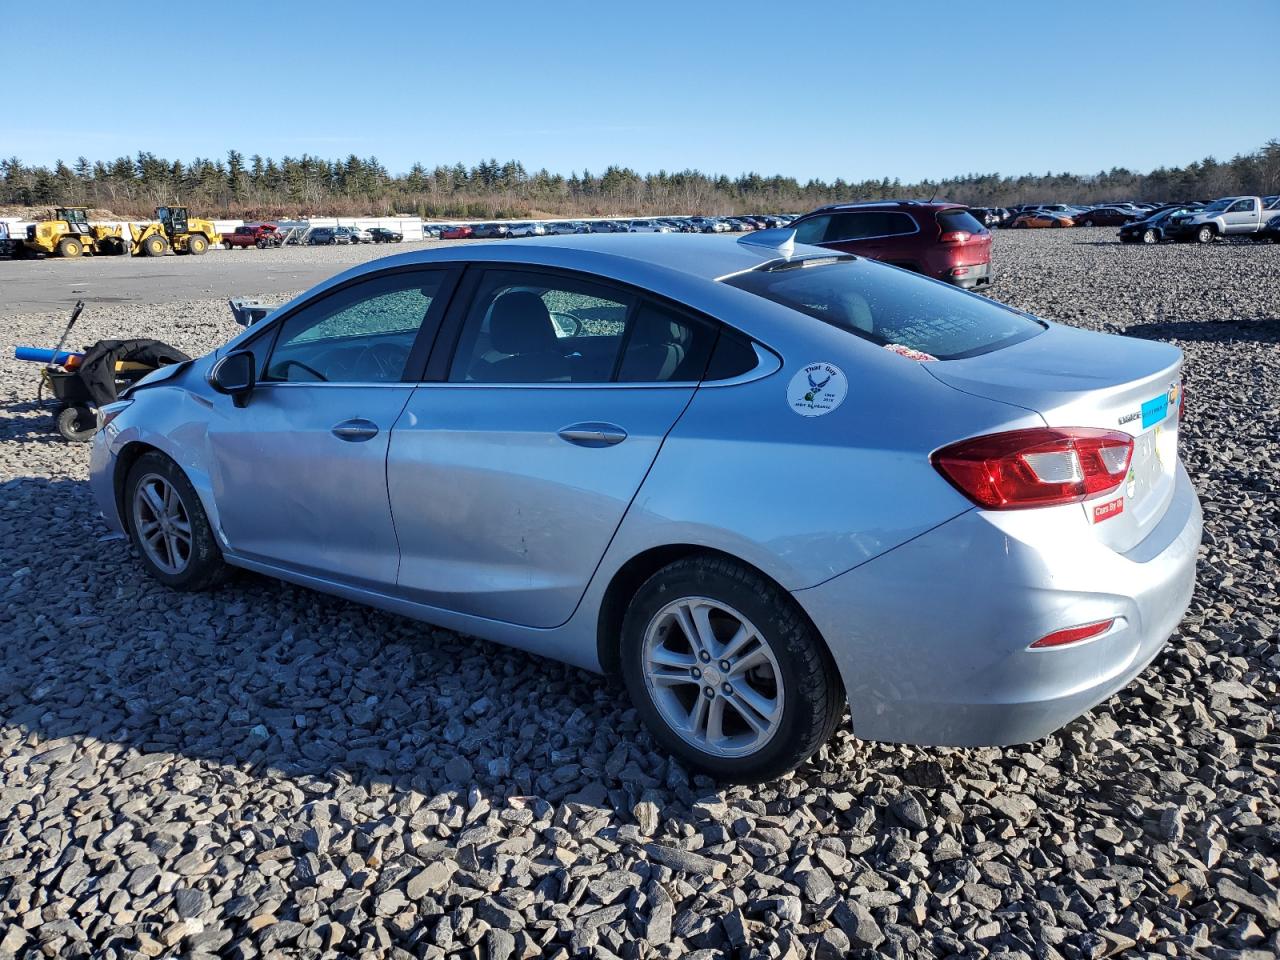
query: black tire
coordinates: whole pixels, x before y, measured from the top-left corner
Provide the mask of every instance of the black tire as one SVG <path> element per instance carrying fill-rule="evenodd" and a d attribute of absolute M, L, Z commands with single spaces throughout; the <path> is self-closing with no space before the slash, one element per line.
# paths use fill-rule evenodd
<path fill-rule="evenodd" d="M 692 768 L 723 781 L 751 783 L 774 779 L 803 763 L 831 738 L 844 713 L 845 694 L 833 659 L 813 626 L 791 597 L 768 578 L 727 558 L 703 556 L 676 561 L 655 573 L 638 589 L 625 614 L 620 648 L 621 672 L 633 704 L 660 745 Z M 664 720 L 646 685 L 643 666 L 645 634 L 652 620 L 669 604 L 685 597 L 710 599 L 740 611 L 766 640 L 779 666 L 783 696 L 782 716 L 776 732 L 757 752 L 727 759 L 701 750 L 678 735 Z M 702 693 L 695 685 L 694 696 Z"/>
<path fill-rule="evenodd" d="M 1211 226 L 1206 224 L 1198 228 L 1194 236 L 1195 243 L 1203 244 L 1207 244 L 1213 241 L 1216 236 L 1216 230 Z"/>
<path fill-rule="evenodd" d="M 88 407 L 80 405 L 63 407 L 56 415 L 56 427 L 59 434 L 66 440 L 70 442 L 89 442 L 97 431 L 97 418 L 95 413 Z"/>
<path fill-rule="evenodd" d="M 1090 227 L 1096 226 L 1096 222 L 1091 219 L 1086 219 L 1081 222 L 1083 226 Z"/>
<path fill-rule="evenodd" d="M 1156 244 L 1159 240 L 1159 236 L 1155 229 L 1146 229 L 1142 235 L 1142 244 Z"/>
<path fill-rule="evenodd" d="M 124 488 L 123 515 L 132 543 L 148 573 L 158 581 L 174 589 L 193 592 L 210 589 L 226 581 L 232 569 L 225 563 L 198 495 L 180 467 L 170 457 L 158 452 L 143 454 L 131 467 Z M 191 536 L 190 548 L 185 565 L 177 572 L 166 571 L 156 564 L 142 542 L 138 527 L 135 503 L 139 486 L 155 475 L 168 482 L 180 499 L 188 520 Z"/>
<path fill-rule="evenodd" d="M 157 234 L 154 234 L 146 238 L 142 245 L 142 251 L 146 256 L 157 257 L 165 255 L 169 248 L 169 244 L 165 238 Z"/>
<path fill-rule="evenodd" d="M 83 251 L 83 245 L 79 240 L 73 237 L 65 237 L 59 241 L 56 249 L 59 256 L 65 258 L 78 258 Z"/>
<path fill-rule="evenodd" d="M 190 255 L 197 256 L 202 255 L 208 250 L 209 244 L 205 235 L 197 233 L 189 236 L 187 243 L 187 251 Z"/>

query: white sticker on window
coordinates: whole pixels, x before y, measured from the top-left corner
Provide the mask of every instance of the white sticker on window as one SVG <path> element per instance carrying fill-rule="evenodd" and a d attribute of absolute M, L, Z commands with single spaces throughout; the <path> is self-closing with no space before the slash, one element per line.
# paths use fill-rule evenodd
<path fill-rule="evenodd" d="M 787 401 L 793 411 L 804 417 L 822 416 L 838 408 L 844 400 L 847 393 L 847 380 L 842 370 L 831 363 L 820 362 L 810 364 L 794 375 L 789 384 L 787 392 Z"/>

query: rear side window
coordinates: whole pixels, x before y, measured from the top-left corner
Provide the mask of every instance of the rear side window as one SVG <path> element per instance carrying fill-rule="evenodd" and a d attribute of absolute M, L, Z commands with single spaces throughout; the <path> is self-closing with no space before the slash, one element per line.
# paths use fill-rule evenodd
<path fill-rule="evenodd" d="M 937 221 L 943 233 L 961 231 L 971 233 L 977 233 L 985 230 L 984 225 L 968 210 L 942 210 L 937 215 Z"/>
<path fill-rule="evenodd" d="M 1030 338 L 1045 329 L 1041 323 L 987 299 L 862 259 L 810 258 L 770 269 L 757 269 L 726 278 L 723 282 L 786 306 L 880 345 L 899 344 L 943 360 L 985 353 Z"/>
<path fill-rule="evenodd" d="M 827 215 L 821 215 L 804 220 L 796 225 L 795 242 L 803 244 L 818 244 L 823 242 L 832 218 Z"/>
<path fill-rule="evenodd" d="M 835 214 L 824 238 L 825 242 L 836 242 L 856 240 L 866 238 L 902 235 L 918 232 L 915 222 L 908 214 L 889 211 L 859 211 Z"/>

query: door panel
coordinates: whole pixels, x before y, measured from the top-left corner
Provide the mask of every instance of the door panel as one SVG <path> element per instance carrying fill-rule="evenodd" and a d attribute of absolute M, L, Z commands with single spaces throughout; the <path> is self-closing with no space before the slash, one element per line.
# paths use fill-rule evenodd
<path fill-rule="evenodd" d="M 423 384 L 416 389 L 392 432 L 388 464 L 388 488 L 401 550 L 400 593 L 411 599 L 459 612 L 535 627 L 553 627 L 569 619 L 664 439 L 691 399 L 695 386 L 510 386 Z"/>
<path fill-rule="evenodd" d="M 228 398 L 217 398 L 221 415 L 210 422 L 209 435 L 217 471 L 214 481 L 222 531 L 233 552 L 300 571 L 367 586 L 387 588 L 395 584 L 399 552 L 386 491 L 385 464 L 391 429 L 414 388 L 411 384 L 370 385 L 267 383 L 257 385 L 246 408 L 235 408 Z"/>

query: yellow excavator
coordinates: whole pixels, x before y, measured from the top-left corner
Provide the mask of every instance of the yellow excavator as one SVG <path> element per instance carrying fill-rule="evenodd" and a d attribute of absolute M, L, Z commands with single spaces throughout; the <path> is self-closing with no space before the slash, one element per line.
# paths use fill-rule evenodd
<path fill-rule="evenodd" d="M 55 209 L 53 219 L 39 221 L 28 226 L 24 247 L 27 252 L 73 258 L 78 257 L 82 254 L 119 254 L 124 252 L 124 246 L 118 230 L 110 227 L 89 224 L 84 208 L 59 208 Z"/>

